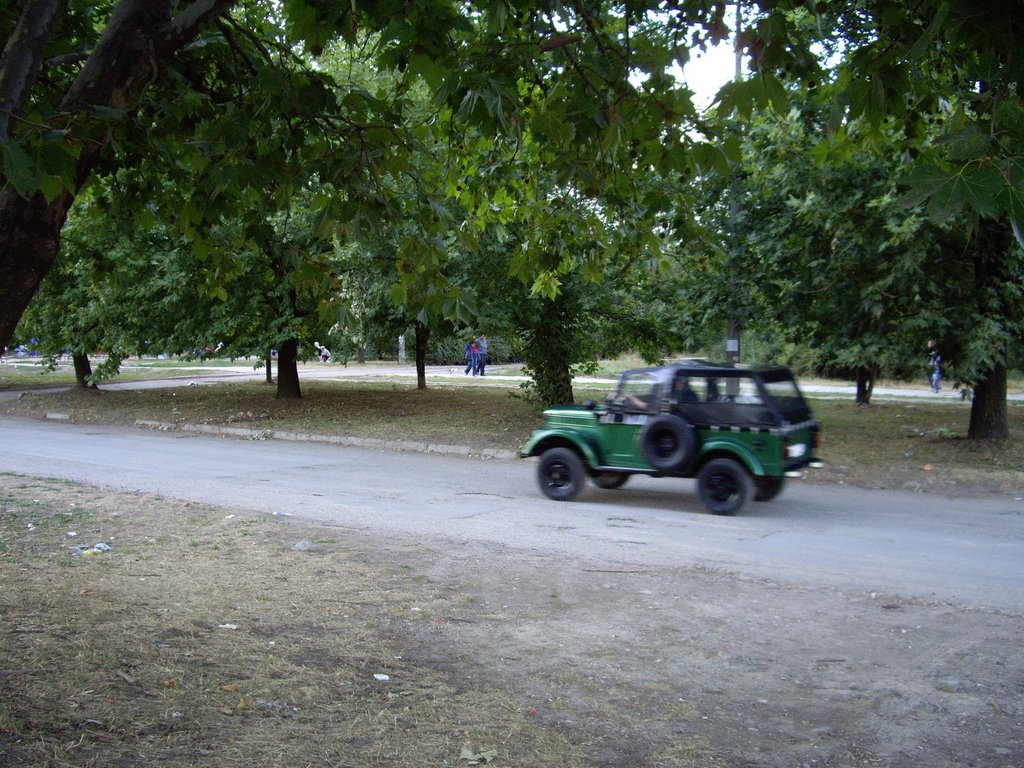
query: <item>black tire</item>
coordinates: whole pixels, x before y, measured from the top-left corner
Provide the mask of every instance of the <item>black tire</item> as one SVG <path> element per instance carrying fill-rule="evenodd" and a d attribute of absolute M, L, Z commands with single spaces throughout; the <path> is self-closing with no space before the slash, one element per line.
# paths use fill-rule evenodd
<path fill-rule="evenodd" d="M 735 460 L 727 458 L 718 458 L 710 461 L 702 467 L 698 475 L 698 493 L 702 502 L 711 513 L 718 515 L 731 515 L 740 510 L 755 494 L 754 481 L 744 467 Z"/>
<path fill-rule="evenodd" d="M 625 485 L 631 474 L 624 472 L 606 471 L 594 474 L 592 478 L 595 485 L 600 488 L 612 490 L 620 488 Z"/>
<path fill-rule="evenodd" d="M 642 432 L 640 440 L 640 448 L 647 463 L 656 470 L 662 472 L 671 472 L 679 470 L 692 459 L 697 448 L 697 437 L 695 429 L 681 417 L 669 414 L 662 414 L 651 419 Z"/>
<path fill-rule="evenodd" d="M 546 450 L 540 457 L 537 473 L 538 482 L 543 493 L 552 500 L 569 501 L 576 497 L 583 488 L 586 477 L 582 461 L 577 453 L 571 449 L 559 447 Z"/>
<path fill-rule="evenodd" d="M 756 488 L 755 501 L 762 502 L 767 502 L 776 498 L 783 491 L 785 484 L 785 477 L 756 477 L 755 482 Z"/>

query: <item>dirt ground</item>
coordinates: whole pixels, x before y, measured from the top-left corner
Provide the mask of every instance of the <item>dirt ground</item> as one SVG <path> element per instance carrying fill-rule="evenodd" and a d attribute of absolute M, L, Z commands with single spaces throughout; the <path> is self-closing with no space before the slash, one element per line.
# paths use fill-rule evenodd
<path fill-rule="evenodd" d="M 0 485 L 0 766 L 457 766 L 705 766 L 709 768 L 796 768 L 826 766 L 970 766 L 999 768 L 1024 767 L 1024 662 L 1020 648 L 1021 616 L 875 594 L 795 587 L 703 569 L 623 569 L 453 541 L 382 540 L 348 528 L 312 526 L 299 520 L 5 475 Z"/>

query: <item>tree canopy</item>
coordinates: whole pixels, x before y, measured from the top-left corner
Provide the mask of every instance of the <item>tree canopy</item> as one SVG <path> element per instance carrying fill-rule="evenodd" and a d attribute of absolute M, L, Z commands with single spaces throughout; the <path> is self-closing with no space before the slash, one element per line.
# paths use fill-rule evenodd
<path fill-rule="evenodd" d="M 699 113 L 677 70 L 694 52 L 729 35 L 725 3 L 585 3 L 505 2 L 321 3 L 308 0 L 108 0 L 91 3 L 27 0 L 0 10 L 0 31 L 7 42 L 0 60 L 0 342 L 6 345 L 29 302 L 57 260 L 64 223 L 77 197 L 100 180 L 118 191 L 113 204 L 130 208 L 138 226 L 171 225 L 186 239 L 202 269 L 201 293 L 222 300 L 253 254 L 261 253 L 293 313 L 340 312 L 335 268 L 315 256 L 350 249 L 370 233 L 394 254 L 394 300 L 420 324 L 465 316 L 464 290 L 452 282 L 450 256 L 504 245 L 508 273 L 536 297 L 554 301 L 561 292 L 624 272 L 620 265 L 635 261 L 650 272 L 668 268 L 691 243 L 713 239 L 689 183 L 742 168 L 742 136 L 731 128 L 771 109 L 784 116 L 794 95 L 828 106 L 812 156 L 839 169 L 869 150 L 901 155 L 899 194 L 904 206 L 923 205 L 938 227 L 956 223 L 964 242 L 997 243 L 1022 232 L 1024 113 L 1019 95 L 1022 63 L 1015 50 L 1023 19 L 1016 1 L 923 0 L 919 2 L 758 0 L 745 5 L 745 27 L 737 39 L 751 73 L 723 88 L 714 111 Z M 1009 239 L 991 263 L 973 263 L 994 281 L 1016 274 Z M 996 333 L 975 358 L 1006 369 Z M 301 244 L 282 235 L 281 223 L 306 220 Z M 878 249 L 861 245 L 862 264 L 877 267 Z M 1012 296 L 1003 296 L 1001 320 L 1019 308 Z M 289 350 L 302 332 L 290 323 Z M 1018 318 L 1000 326 L 1004 339 Z"/>

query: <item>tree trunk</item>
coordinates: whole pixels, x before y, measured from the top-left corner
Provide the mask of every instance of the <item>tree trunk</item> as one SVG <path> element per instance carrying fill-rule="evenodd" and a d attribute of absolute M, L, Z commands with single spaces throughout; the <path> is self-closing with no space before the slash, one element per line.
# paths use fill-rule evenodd
<path fill-rule="evenodd" d="M 534 375 L 539 389 L 543 394 L 544 406 L 551 406 L 574 402 L 571 373 L 568 365 L 563 366 L 548 366 L 542 371 L 536 371 Z"/>
<path fill-rule="evenodd" d="M 227 11 L 236 0 L 215 0 L 195 5 L 172 17 L 179 4 L 176 0 L 121 0 L 116 6 L 101 37 L 56 110 L 61 115 L 87 115 L 102 107 L 131 110 L 156 76 L 159 64 L 196 36 L 200 30 Z M 106 155 L 110 130 L 99 121 L 81 118 L 74 123 L 78 128 L 65 138 L 78 152 L 74 177 L 68 180 L 75 192 L 64 191 L 48 202 L 40 192 L 26 199 L 13 190 L 1 174 L 0 181 L 7 187 L 0 196 L 0 347 L 9 343 L 19 320 L 57 257 L 61 230 L 77 190 L 86 182 Z M 31 85 L 31 73 L 38 70 L 44 46 L 23 45 L 12 52 L 5 50 L 3 60 L 1 107 L 16 113 L 26 100 L 25 88 Z M 24 12 L 37 13 L 39 7 L 53 5 L 46 3 L 29 3 Z M 21 74 L 12 79 L 8 76 L 14 66 Z"/>
<path fill-rule="evenodd" d="M 278 350 L 278 383 L 276 395 L 276 399 L 300 399 L 301 395 L 297 364 L 298 341 L 293 338 L 285 341 Z"/>
<path fill-rule="evenodd" d="M 1014 241 L 1010 227 L 1002 220 L 981 217 L 972 249 L 977 314 L 1003 324 L 1007 318 L 1012 316 L 1014 305 L 1007 301 L 992 301 L 992 297 L 1007 295 L 1003 288 L 1008 282 L 1013 283 L 1015 277 L 1008 269 L 1007 254 L 1018 246 Z M 1009 435 L 1007 416 L 1007 349 L 1005 345 L 999 350 L 998 360 L 990 370 L 982 372 L 975 383 L 967 438 L 974 440 L 1005 440 Z"/>
<path fill-rule="evenodd" d="M 545 299 L 538 302 L 536 311 L 524 317 L 527 329 L 525 335 L 526 341 L 523 351 L 524 361 L 532 380 L 533 390 L 541 405 L 545 407 L 574 402 L 571 367 L 578 360 L 577 325 L 574 321 L 578 304 L 575 297 L 576 288 L 567 284 L 560 295 L 554 299 Z"/>
<path fill-rule="evenodd" d="M 70 194 L 59 195 L 49 204 L 40 194 L 27 201 L 9 188 L 0 195 L 0 287 L 0 346 L 8 344 L 20 319 L 42 281 L 53 265 L 59 250 L 59 234 L 65 220 L 72 198 Z"/>
<path fill-rule="evenodd" d="M 90 382 L 89 379 L 93 373 L 88 355 L 83 353 L 73 353 L 72 357 L 76 380 L 78 386 L 85 389 L 96 388 L 95 384 Z"/>
<path fill-rule="evenodd" d="M 1003 440 L 1009 437 L 1007 414 L 1007 369 L 1005 364 L 1000 364 L 987 374 L 987 378 L 975 384 L 969 423 L 968 438 L 974 440 L 986 439 L 991 440 Z"/>
<path fill-rule="evenodd" d="M 0 63 L 0 140 L 10 139 L 10 122 L 13 117 L 22 114 L 32 88 L 41 69 L 46 47 L 54 29 L 63 4 L 60 0 L 27 0 L 22 6 L 20 15 L 14 27 L 10 30 Z"/>
<path fill-rule="evenodd" d="M 425 370 L 426 362 L 427 343 L 430 335 L 430 328 L 419 321 L 415 322 L 415 363 L 417 375 L 417 389 L 424 391 L 427 387 Z"/>
<path fill-rule="evenodd" d="M 861 367 L 857 369 L 856 393 L 856 397 L 855 401 L 858 406 L 869 406 L 875 381 L 875 375 L 874 371 L 866 367 Z"/>
<path fill-rule="evenodd" d="M 270 350 L 268 350 L 265 356 L 266 378 L 265 380 L 267 384 L 273 384 L 272 361 L 272 354 Z"/>

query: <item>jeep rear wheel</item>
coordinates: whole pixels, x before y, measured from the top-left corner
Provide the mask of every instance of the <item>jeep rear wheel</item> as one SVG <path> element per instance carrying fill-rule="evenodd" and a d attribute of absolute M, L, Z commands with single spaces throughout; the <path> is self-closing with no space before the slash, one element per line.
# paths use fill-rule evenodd
<path fill-rule="evenodd" d="M 755 493 L 755 488 L 753 480 L 744 467 L 737 461 L 727 458 L 718 458 L 708 462 L 700 471 L 698 478 L 698 493 L 702 503 L 715 515 L 730 515 L 740 510 Z"/>
<path fill-rule="evenodd" d="M 568 501 L 576 497 L 582 489 L 585 481 L 585 474 L 582 461 L 576 452 L 567 448 L 560 447 L 546 450 L 540 457 L 537 473 L 538 482 L 543 493 L 553 500 Z"/>

